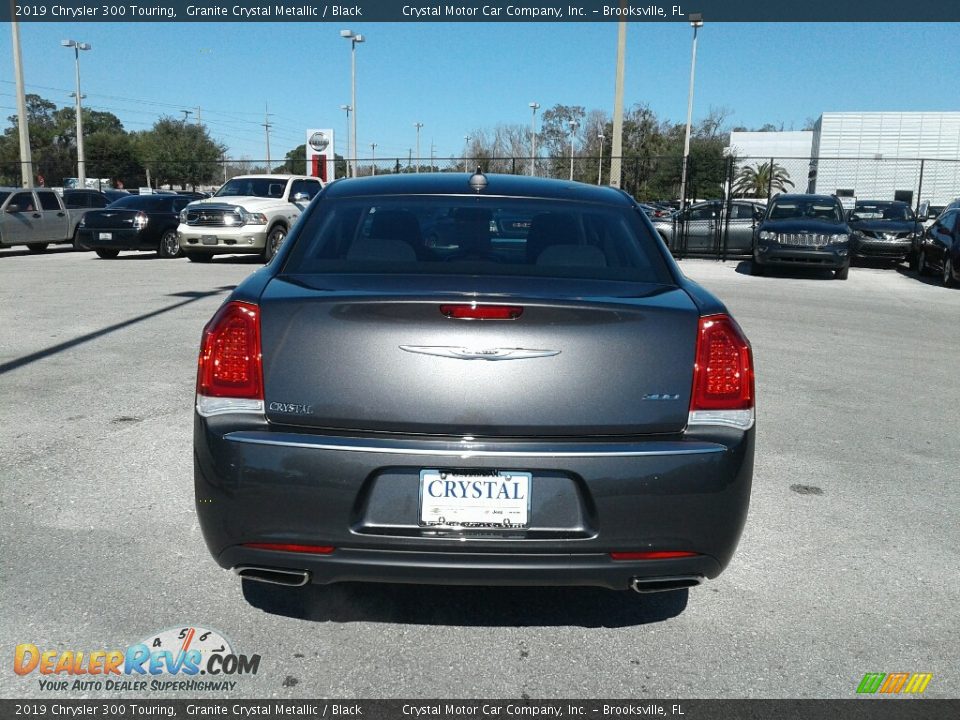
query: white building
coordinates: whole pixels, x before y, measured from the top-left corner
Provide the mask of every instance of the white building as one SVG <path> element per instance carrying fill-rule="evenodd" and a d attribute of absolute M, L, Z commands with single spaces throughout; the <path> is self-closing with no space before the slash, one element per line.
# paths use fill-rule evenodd
<path fill-rule="evenodd" d="M 864 199 L 903 200 L 915 206 L 924 199 L 935 205 L 943 205 L 960 195 L 960 112 L 832 112 L 821 114 L 812 131 L 770 132 L 731 132 L 729 152 L 737 157 L 737 167 L 773 161 L 786 170 L 793 185 L 792 191 L 825 193 Z"/>

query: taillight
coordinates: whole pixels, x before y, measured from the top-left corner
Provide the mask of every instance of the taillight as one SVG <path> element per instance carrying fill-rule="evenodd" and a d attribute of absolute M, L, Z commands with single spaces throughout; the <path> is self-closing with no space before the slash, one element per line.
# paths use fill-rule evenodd
<path fill-rule="evenodd" d="M 754 372 L 751 347 L 736 322 L 727 315 L 715 315 L 700 318 L 688 425 L 721 425 L 744 429 L 750 428 L 754 421 Z"/>
<path fill-rule="evenodd" d="M 462 319 L 495 320 L 510 320 L 519 318 L 523 312 L 523 307 L 519 306 L 487 305 L 472 303 L 446 304 L 440 306 L 440 312 L 449 318 Z"/>
<path fill-rule="evenodd" d="M 611 559 L 623 561 L 628 560 L 645 560 L 674 559 L 692 557 L 696 557 L 698 553 L 687 551 L 644 551 L 640 552 L 613 552 L 609 553 Z"/>
<path fill-rule="evenodd" d="M 297 544 L 277 543 L 245 543 L 244 546 L 249 548 L 288 552 L 293 552 L 309 554 L 331 554 L 336 548 L 332 546 L 321 546 Z"/>
<path fill-rule="evenodd" d="M 227 413 L 263 413 L 263 390 L 259 307 L 250 303 L 234 301 L 224 305 L 204 328 L 198 365 L 197 390 L 197 410 L 203 416 Z"/>

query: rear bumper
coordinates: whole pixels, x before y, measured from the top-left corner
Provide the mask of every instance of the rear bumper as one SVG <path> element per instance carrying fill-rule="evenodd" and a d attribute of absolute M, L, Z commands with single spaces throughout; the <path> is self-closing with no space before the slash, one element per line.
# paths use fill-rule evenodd
<path fill-rule="evenodd" d="M 151 238 L 147 236 L 140 230 L 129 228 L 114 229 L 110 228 L 81 228 L 78 233 L 77 240 L 79 247 L 90 250 L 102 249 L 125 250 L 138 250 L 146 248 L 156 249 L 157 242 L 156 238 Z M 102 238 L 102 234 L 109 234 L 110 238 Z"/>
<path fill-rule="evenodd" d="M 195 417 L 195 482 L 198 516 L 210 553 L 223 568 L 246 566 L 306 571 L 313 583 L 352 581 L 496 585 L 592 585 L 625 590 L 633 578 L 680 576 L 716 578 L 731 559 L 746 519 L 752 478 L 754 433 L 716 427 L 707 435 L 655 441 L 553 444 L 553 452 L 541 443 L 497 442 L 473 443 L 469 452 L 458 451 L 456 442 L 409 440 L 386 445 L 376 438 L 333 438 L 309 434 L 272 431 L 265 423 L 228 417 Z M 467 470 L 522 470 L 532 473 L 529 527 L 507 531 L 423 528 L 419 524 L 419 471 L 424 468 Z M 332 554 L 318 555 L 246 547 L 247 542 L 334 546 Z M 653 560 L 612 560 L 610 552 L 662 551 L 696 552 L 696 556 Z"/>

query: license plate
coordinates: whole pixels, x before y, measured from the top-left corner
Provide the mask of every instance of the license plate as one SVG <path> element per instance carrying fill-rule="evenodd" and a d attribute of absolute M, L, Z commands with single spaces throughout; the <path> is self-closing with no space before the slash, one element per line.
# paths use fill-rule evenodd
<path fill-rule="evenodd" d="M 104 240 L 111 240 L 112 238 L 112 233 L 108 232 L 100 232 L 99 235 L 99 239 Z"/>
<path fill-rule="evenodd" d="M 216 236 L 205 235 L 201 236 L 201 240 L 202 244 L 207 245 L 216 245 L 218 241 Z"/>
<path fill-rule="evenodd" d="M 420 474 L 420 525 L 430 527 L 453 527 L 507 529 L 525 528 L 529 522 L 531 474 L 525 472 L 503 471 L 494 473 L 474 474 L 442 471 L 437 469 L 423 469 Z"/>

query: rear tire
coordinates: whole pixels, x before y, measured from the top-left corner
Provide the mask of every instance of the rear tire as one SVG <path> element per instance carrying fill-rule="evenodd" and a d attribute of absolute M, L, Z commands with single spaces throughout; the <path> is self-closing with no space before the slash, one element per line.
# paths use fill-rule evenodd
<path fill-rule="evenodd" d="M 764 276 L 766 273 L 766 269 L 761 265 L 755 261 L 751 261 L 751 275 L 756 276 Z"/>
<path fill-rule="evenodd" d="M 949 257 L 944 260 L 943 283 L 944 287 L 956 287 L 956 282 L 953 277 L 952 261 Z"/>
<path fill-rule="evenodd" d="M 180 246 L 177 238 L 177 234 L 175 230 L 169 229 L 163 233 L 159 242 L 157 254 L 161 258 L 170 259 L 182 257 L 183 253 Z"/>
<path fill-rule="evenodd" d="M 119 250 L 113 249 L 96 249 L 95 251 L 98 256 L 102 259 L 113 259 L 119 256 Z"/>
<path fill-rule="evenodd" d="M 849 265 L 842 268 L 835 270 L 834 275 L 835 279 L 842 280 L 848 280 L 850 266 Z"/>
<path fill-rule="evenodd" d="M 921 251 L 918 258 L 917 263 L 917 267 L 916 269 L 919 276 L 923 276 L 927 274 L 928 268 L 925 255 L 925 251 Z"/>
<path fill-rule="evenodd" d="M 209 263 L 212 259 L 212 253 L 196 252 L 190 252 L 184 251 L 184 254 L 189 261 L 200 263 Z"/>
<path fill-rule="evenodd" d="M 48 243 L 28 243 L 27 247 L 30 252 L 36 253 L 40 253 L 45 251 L 48 247 Z"/>

